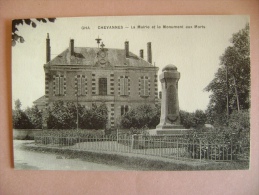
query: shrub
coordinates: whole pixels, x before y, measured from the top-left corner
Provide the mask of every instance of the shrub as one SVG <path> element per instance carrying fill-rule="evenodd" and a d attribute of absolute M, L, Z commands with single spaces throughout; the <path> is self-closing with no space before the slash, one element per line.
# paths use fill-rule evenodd
<path fill-rule="evenodd" d="M 194 128 L 198 128 L 203 127 L 207 119 L 205 112 L 204 112 L 201 110 L 197 110 L 193 113 L 191 113 L 184 111 L 180 111 L 180 122 L 184 127 L 188 129 L 192 127 Z"/>
<path fill-rule="evenodd" d="M 55 101 L 52 106 L 49 106 L 44 116 L 44 120 L 46 120 L 48 129 L 73 129 L 77 128 L 77 108 L 78 110 L 78 127 L 82 129 L 104 129 L 108 119 L 108 111 L 106 106 L 104 103 L 99 106 L 95 105 L 94 103 L 91 109 L 87 109 L 79 104 L 78 103 L 78 107 L 76 106 L 74 102 Z"/>
<path fill-rule="evenodd" d="M 137 129 L 141 129 L 145 127 L 150 128 L 155 128 L 157 124 L 158 125 L 160 118 L 160 108 L 158 107 L 153 107 L 149 105 L 144 104 L 132 109 L 128 112 L 124 114 L 121 118 L 120 125 L 124 128 L 128 129 L 132 128 Z"/>

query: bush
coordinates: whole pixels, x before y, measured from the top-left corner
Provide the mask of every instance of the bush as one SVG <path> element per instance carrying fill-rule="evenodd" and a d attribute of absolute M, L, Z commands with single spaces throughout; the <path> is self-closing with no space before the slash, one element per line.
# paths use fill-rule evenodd
<path fill-rule="evenodd" d="M 240 134 L 242 132 L 250 132 L 250 117 L 249 110 L 242 110 L 240 111 L 235 111 L 230 115 L 229 120 L 229 127 L 231 128 L 233 133 L 237 133 Z"/>
<path fill-rule="evenodd" d="M 21 109 L 21 105 L 22 105 L 19 99 L 18 98 L 15 102 L 15 110 L 12 110 L 12 116 L 13 128 L 18 129 L 29 129 L 33 128 L 33 125 L 28 117 L 25 112 Z"/>
<path fill-rule="evenodd" d="M 77 127 L 77 110 L 78 108 L 78 127 L 82 129 L 105 129 L 106 124 L 108 119 L 108 111 L 106 106 L 104 103 L 99 106 L 95 105 L 94 103 L 91 109 L 87 109 L 79 104 L 77 108 L 76 106 L 74 102 L 71 102 L 55 101 L 52 106 L 49 106 L 44 116 L 44 120 L 46 121 L 48 129 L 76 129 Z"/>
<path fill-rule="evenodd" d="M 137 129 L 141 129 L 145 127 L 149 128 L 154 128 L 158 125 L 160 118 L 160 108 L 158 107 L 153 107 L 149 105 L 144 104 L 132 109 L 128 112 L 124 114 L 121 118 L 120 125 L 124 128 L 128 129 L 132 128 Z"/>
<path fill-rule="evenodd" d="M 244 152 L 244 149 L 249 148 L 250 141 L 249 140 L 249 134 L 244 134 L 241 136 L 234 131 L 229 127 L 220 127 L 213 129 L 213 131 L 208 131 L 204 128 L 196 129 L 198 130 L 189 131 L 188 136 L 187 134 L 187 139 L 189 143 L 187 147 L 187 151 L 191 154 L 193 158 L 199 158 L 223 160 L 230 160 L 230 155 L 232 155 L 232 160 L 236 160 L 239 157 L 245 156 L 249 156 L 249 150 Z M 199 155 L 201 151 L 201 156 Z M 201 144 L 201 149 L 200 147 Z"/>
<path fill-rule="evenodd" d="M 207 119 L 205 112 L 204 112 L 201 110 L 197 110 L 193 113 L 191 113 L 184 111 L 180 111 L 180 122 L 184 127 L 188 129 L 192 127 L 194 128 L 198 128 L 203 127 Z"/>

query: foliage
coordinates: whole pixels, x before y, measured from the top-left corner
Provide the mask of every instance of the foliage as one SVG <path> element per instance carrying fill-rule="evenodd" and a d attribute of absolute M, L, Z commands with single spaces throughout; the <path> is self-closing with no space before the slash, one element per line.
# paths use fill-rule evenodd
<path fill-rule="evenodd" d="M 229 127 L 232 131 L 232 132 L 240 135 L 243 132 L 250 132 L 250 117 L 249 110 L 242 110 L 238 112 L 236 111 L 235 111 L 230 115 L 229 122 Z"/>
<path fill-rule="evenodd" d="M 21 110 L 21 105 L 22 105 L 19 99 L 18 98 L 15 102 L 15 110 L 12 111 L 12 118 L 13 124 L 13 128 L 18 129 L 30 129 L 32 128 L 32 124 L 29 119 L 27 115 L 26 115 L 24 111 Z"/>
<path fill-rule="evenodd" d="M 205 128 L 199 128 L 192 131 L 189 131 L 187 136 L 189 144 L 187 150 L 192 154 L 194 158 L 200 158 L 200 153 L 202 158 L 211 158 L 224 159 L 228 159 L 227 154 L 232 154 L 232 159 L 242 158 L 246 159 L 249 157 L 250 137 L 249 131 L 250 129 L 250 119 L 248 110 L 242 110 L 238 112 L 236 110 L 230 115 L 229 120 L 229 126 L 219 126 L 214 129 L 209 131 Z M 210 152 L 217 151 L 217 153 L 212 153 Z M 207 155 L 211 153 L 211 155 L 207 157 Z"/>
<path fill-rule="evenodd" d="M 53 105 L 48 108 L 46 117 L 47 125 L 49 129 L 73 129 L 77 128 L 77 107 L 75 103 L 71 102 L 55 101 Z M 108 119 L 108 111 L 106 106 L 104 103 L 99 106 L 95 105 L 94 103 L 91 109 L 87 109 L 79 104 L 78 105 L 78 127 L 84 129 L 104 129 Z"/>
<path fill-rule="evenodd" d="M 158 107 L 153 107 L 149 105 L 144 104 L 132 109 L 128 112 L 124 114 L 121 118 L 121 119 L 120 123 L 123 128 L 130 129 L 130 128 L 141 129 L 145 127 L 151 128 L 155 128 L 157 124 L 158 125 L 160 117 L 160 108 Z"/>
<path fill-rule="evenodd" d="M 30 121 L 31 125 L 32 123 L 32 128 L 35 129 L 41 129 L 42 127 L 42 113 L 38 108 L 37 106 L 32 106 L 34 107 L 28 108 L 25 110 L 25 113 Z"/>
<path fill-rule="evenodd" d="M 211 123 L 219 123 L 226 124 L 226 120 L 227 108 L 227 95 L 229 102 L 229 115 L 235 110 L 249 109 L 250 105 L 250 52 L 249 47 L 250 43 L 249 38 L 249 26 L 247 23 L 246 27 L 233 35 L 230 41 L 231 45 L 225 51 L 220 58 L 220 62 L 221 66 L 216 73 L 214 78 L 205 89 L 207 91 L 212 93 L 210 96 L 210 101 L 208 106 L 207 111 L 208 118 Z"/>
<path fill-rule="evenodd" d="M 36 18 L 35 20 L 29 19 L 16 19 L 12 21 L 12 46 L 15 46 L 17 42 L 23 43 L 25 41 L 24 38 L 17 33 L 18 29 L 18 26 L 21 25 L 25 24 L 34 27 L 32 28 L 36 28 L 37 26 L 36 22 L 40 22 L 47 23 L 47 21 L 52 22 L 53 22 L 57 19 L 53 18 Z"/>
<path fill-rule="evenodd" d="M 48 109 L 48 117 L 47 124 L 48 128 L 53 129 L 71 129 L 76 128 L 76 109 L 75 105 L 70 102 L 66 103 L 62 101 L 55 101 L 52 106 Z"/>
<path fill-rule="evenodd" d="M 184 127 L 188 129 L 192 127 L 194 128 L 198 128 L 204 126 L 205 123 L 207 119 L 205 112 L 201 110 L 197 110 L 193 113 L 191 113 L 184 111 L 181 110 L 180 113 L 180 122 Z"/>
<path fill-rule="evenodd" d="M 95 104 L 93 104 L 91 109 L 88 110 L 83 108 L 82 113 L 79 118 L 79 124 L 80 128 L 85 129 L 105 129 L 108 119 L 108 111 L 107 106 L 103 103 L 99 106 L 98 106 Z"/>

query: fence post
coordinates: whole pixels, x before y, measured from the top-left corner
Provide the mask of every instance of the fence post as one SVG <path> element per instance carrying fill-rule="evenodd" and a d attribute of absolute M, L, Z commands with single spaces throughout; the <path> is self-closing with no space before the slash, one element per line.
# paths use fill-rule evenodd
<path fill-rule="evenodd" d="M 192 148 L 193 150 L 192 157 L 194 160 L 196 155 L 195 154 L 196 151 L 194 151 L 194 140 L 193 138 L 193 143 Z"/>
<path fill-rule="evenodd" d="M 144 155 L 146 155 L 146 137 L 144 135 L 144 145 L 143 143 L 144 151 Z"/>
<path fill-rule="evenodd" d="M 133 133 L 131 143 L 131 148 L 133 152 L 134 142 L 134 135 Z"/>
<path fill-rule="evenodd" d="M 201 152 L 202 154 L 201 149 L 201 139 L 199 139 L 200 151 L 200 163 L 201 161 Z"/>
<path fill-rule="evenodd" d="M 80 135 L 78 135 L 78 147 L 80 151 Z"/>
<path fill-rule="evenodd" d="M 160 136 L 160 156 L 162 156 L 162 140 Z"/>
<path fill-rule="evenodd" d="M 232 142 L 232 138 L 231 141 L 231 162 L 232 160 L 232 146 L 233 148 Z"/>
<path fill-rule="evenodd" d="M 178 144 L 178 136 L 177 139 L 177 149 L 176 147 L 177 151 L 176 149 L 177 155 L 177 159 L 178 161 L 179 157 L 178 151 L 179 153 Z"/>

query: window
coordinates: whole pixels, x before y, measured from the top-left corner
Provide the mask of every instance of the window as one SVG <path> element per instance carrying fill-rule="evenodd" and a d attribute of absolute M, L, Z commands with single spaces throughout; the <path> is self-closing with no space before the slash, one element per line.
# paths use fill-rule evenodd
<path fill-rule="evenodd" d="M 129 95 L 128 86 L 129 81 L 128 77 L 121 77 L 120 80 L 120 95 L 127 95 L 125 96 Z"/>
<path fill-rule="evenodd" d="M 127 105 L 122 105 L 121 108 L 121 116 L 128 112 L 129 110 L 129 106 Z"/>
<path fill-rule="evenodd" d="M 99 81 L 99 95 L 107 95 L 107 78 L 100 78 Z"/>
<path fill-rule="evenodd" d="M 64 95 L 64 76 L 60 75 L 56 76 L 55 75 L 54 84 L 54 94 L 57 95 Z"/>
<path fill-rule="evenodd" d="M 140 82 L 140 96 L 149 96 L 149 80 L 147 76 L 143 77 L 141 77 Z"/>
<path fill-rule="evenodd" d="M 75 79 L 75 83 L 76 95 L 80 96 L 81 95 L 86 95 L 86 80 L 85 75 L 77 75 Z"/>

